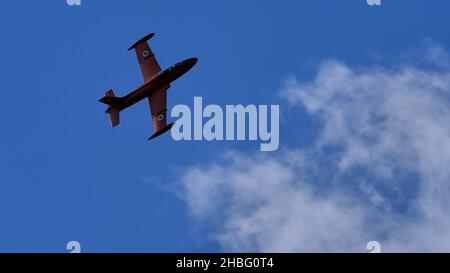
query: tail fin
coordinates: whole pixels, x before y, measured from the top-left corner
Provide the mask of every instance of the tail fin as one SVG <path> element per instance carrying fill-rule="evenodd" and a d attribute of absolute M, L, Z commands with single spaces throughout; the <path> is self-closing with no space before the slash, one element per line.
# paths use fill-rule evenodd
<path fill-rule="evenodd" d="M 112 127 L 113 127 L 117 126 L 120 122 L 120 112 L 117 108 L 113 107 L 123 99 L 119 97 L 116 97 L 113 91 L 114 90 L 110 90 L 106 92 L 104 97 L 99 100 L 101 102 L 105 104 L 109 105 L 109 107 L 106 112 L 109 115 Z"/>
<path fill-rule="evenodd" d="M 110 90 L 106 92 L 104 97 L 98 101 L 108 105 L 113 106 L 118 103 L 123 99 L 119 97 L 116 97 L 113 91 L 114 90 Z"/>

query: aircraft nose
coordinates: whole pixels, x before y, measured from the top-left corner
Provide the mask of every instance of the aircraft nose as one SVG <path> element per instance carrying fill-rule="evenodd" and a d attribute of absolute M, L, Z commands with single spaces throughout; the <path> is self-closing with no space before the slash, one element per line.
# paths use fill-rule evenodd
<path fill-rule="evenodd" d="M 198 58 L 194 58 L 196 57 L 185 60 L 186 64 L 187 64 L 191 67 L 192 67 L 198 62 Z"/>

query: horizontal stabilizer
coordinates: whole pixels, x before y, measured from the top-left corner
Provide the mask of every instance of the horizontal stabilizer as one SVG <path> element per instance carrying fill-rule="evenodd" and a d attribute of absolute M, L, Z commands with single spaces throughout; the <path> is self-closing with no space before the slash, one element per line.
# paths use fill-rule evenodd
<path fill-rule="evenodd" d="M 117 111 L 119 110 L 112 108 L 108 113 L 110 119 L 111 125 L 113 128 L 117 126 L 120 122 L 120 111 Z"/>
<path fill-rule="evenodd" d="M 106 92 L 104 97 L 98 101 L 108 105 L 109 106 L 106 111 L 106 112 L 109 116 L 112 127 L 116 127 L 120 122 L 120 110 L 114 106 L 120 103 L 120 102 L 124 99 L 120 97 L 116 97 L 113 91 L 114 90 L 110 90 Z"/>

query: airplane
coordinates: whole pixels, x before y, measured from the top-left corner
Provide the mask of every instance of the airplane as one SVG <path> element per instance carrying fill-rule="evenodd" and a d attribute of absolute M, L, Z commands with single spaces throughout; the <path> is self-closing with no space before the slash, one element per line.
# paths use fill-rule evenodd
<path fill-rule="evenodd" d="M 109 116 L 112 127 L 116 127 L 120 122 L 120 112 L 142 100 L 148 98 L 153 125 L 153 134 L 148 140 L 153 139 L 163 134 L 171 129 L 174 123 L 166 124 L 167 108 L 167 91 L 170 87 L 171 83 L 192 69 L 199 59 L 195 58 L 190 58 L 173 65 L 166 69 L 162 70 L 156 59 L 154 54 L 148 44 L 148 41 L 156 34 L 152 33 L 137 41 L 127 51 L 134 49 L 139 63 L 144 80 L 144 83 L 136 89 L 123 97 L 116 97 L 112 89 L 106 92 L 104 97 L 98 101 L 108 106 L 106 112 Z"/>

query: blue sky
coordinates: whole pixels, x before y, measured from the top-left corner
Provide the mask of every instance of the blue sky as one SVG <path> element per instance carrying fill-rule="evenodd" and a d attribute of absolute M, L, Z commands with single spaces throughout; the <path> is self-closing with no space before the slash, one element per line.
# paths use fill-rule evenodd
<path fill-rule="evenodd" d="M 390 67 L 405 59 L 417 62 L 417 53 L 428 38 L 445 49 L 450 46 L 448 31 L 450 3 L 444 0 L 424 1 L 382 1 L 382 7 L 369 7 L 364 0 L 340 1 L 327 0 L 281 1 L 122 1 L 82 1 L 81 7 L 69 7 L 64 0 L 47 1 L 5 1 L 0 11 L 0 68 L 2 88 L 0 151 L 0 252 L 65 252 L 66 242 L 78 240 L 86 252 L 198 252 L 221 251 L 228 249 L 216 238 L 217 222 L 194 218 L 187 202 L 173 191 L 184 172 L 191 166 L 206 166 L 215 162 L 230 149 L 246 155 L 258 152 L 260 144 L 252 142 L 174 142 L 168 134 L 151 142 L 145 141 L 152 133 L 147 102 L 142 102 L 124 113 L 119 127 L 111 129 L 104 111 L 104 106 L 96 101 L 111 87 L 119 95 L 124 95 L 142 82 L 134 54 L 125 50 L 137 39 L 150 32 L 157 32 L 150 44 L 163 67 L 196 55 L 200 62 L 191 72 L 175 83 L 169 93 L 169 107 L 180 103 L 192 105 L 194 96 L 202 96 L 205 104 L 281 104 L 281 132 L 280 150 L 263 156 L 274 157 L 284 156 L 285 150 L 307 148 L 316 141 L 318 127 L 316 118 L 305 117 L 305 109 L 296 109 L 280 96 L 279 90 L 284 89 L 286 80 L 293 74 L 299 82 L 313 81 L 322 60 L 337 59 L 352 67 L 379 65 Z"/>

